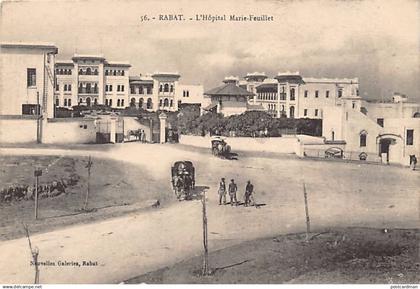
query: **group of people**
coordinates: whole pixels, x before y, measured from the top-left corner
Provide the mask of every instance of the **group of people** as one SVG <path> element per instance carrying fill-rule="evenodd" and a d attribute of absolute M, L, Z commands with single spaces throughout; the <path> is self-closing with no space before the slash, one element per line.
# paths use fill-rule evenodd
<path fill-rule="evenodd" d="M 35 195 L 36 189 L 35 185 L 12 185 L 4 189 L 0 190 L 0 203 L 8 203 L 14 201 L 29 200 L 34 199 Z M 66 192 L 65 190 L 68 185 L 74 185 L 79 180 L 73 177 L 71 179 L 67 180 L 54 181 L 48 184 L 38 185 L 38 198 L 44 198 L 54 197 Z"/>
<path fill-rule="evenodd" d="M 227 204 L 226 199 L 226 195 L 229 194 L 230 200 L 230 205 L 233 206 L 238 206 L 239 204 L 238 200 L 237 199 L 237 195 L 238 187 L 234 179 L 231 179 L 231 180 L 226 189 L 226 185 L 225 178 L 221 178 L 219 185 L 218 193 L 219 197 L 219 205 L 225 205 Z M 245 188 L 244 199 L 244 206 L 248 206 L 252 204 L 252 205 L 256 206 L 256 205 L 253 194 L 254 194 L 254 187 L 250 180 L 248 180 Z"/>

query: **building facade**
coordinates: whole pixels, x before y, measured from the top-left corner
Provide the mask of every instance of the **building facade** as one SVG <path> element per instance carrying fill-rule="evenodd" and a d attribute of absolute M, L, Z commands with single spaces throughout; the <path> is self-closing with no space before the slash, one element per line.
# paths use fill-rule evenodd
<path fill-rule="evenodd" d="M 71 61 L 57 61 L 55 69 L 56 80 L 55 91 L 55 106 L 70 108 L 76 105 L 83 105 L 90 106 L 96 104 L 106 105 L 115 108 L 124 108 L 128 106 L 129 84 L 129 68 L 132 66 L 127 62 L 114 62 L 108 61 L 101 55 L 76 55 L 73 56 Z"/>
<path fill-rule="evenodd" d="M 236 79 L 238 86 L 255 94 L 247 100 L 251 104 L 260 105 L 274 117 L 278 117 L 285 116 L 291 118 L 322 118 L 324 108 L 334 106 L 341 105 L 343 97 L 352 98 L 355 106 L 360 106 L 359 86 L 357 78 L 345 78 L 341 79 L 335 78 L 312 78 L 302 77 L 299 72 L 289 72 L 279 73 L 273 78 L 269 78 L 262 72 L 254 72 L 246 75 L 242 81 L 237 78 L 231 77 L 232 81 Z"/>
<path fill-rule="evenodd" d="M 127 62 L 108 61 L 101 55 L 74 55 L 73 60 L 63 61 L 57 61 L 55 69 L 56 80 L 55 91 L 55 103 L 56 107 L 63 107 L 71 109 L 75 105 L 82 105 L 86 106 L 99 105 L 104 105 L 112 108 L 121 109 L 128 107 L 132 107 L 141 108 L 150 111 L 164 110 L 169 111 L 177 111 L 179 104 L 183 103 L 196 104 L 202 104 L 204 100 L 203 95 L 203 87 L 200 85 L 184 85 L 179 83 L 180 76 L 178 73 L 166 72 L 159 72 L 149 75 L 130 76 L 130 69 L 131 65 Z"/>
<path fill-rule="evenodd" d="M 0 115 L 32 115 L 39 114 L 49 118 L 54 117 L 54 110 L 53 97 L 55 56 L 58 52 L 58 48 L 54 44 L 31 43 L 3 43 L 1 46 L 1 57 L 0 106 Z"/>
<path fill-rule="evenodd" d="M 419 157 L 420 153 L 420 104 L 416 103 L 410 103 L 405 96 L 395 94 L 392 101 L 379 103 L 375 102 L 361 101 L 361 107 L 357 107 L 351 98 L 343 98 L 343 105 L 326 108 L 323 120 L 323 135 L 327 142 L 345 142 L 345 151 L 350 152 L 357 158 L 367 157 L 367 160 L 398 164 L 409 165 L 410 154 Z"/>

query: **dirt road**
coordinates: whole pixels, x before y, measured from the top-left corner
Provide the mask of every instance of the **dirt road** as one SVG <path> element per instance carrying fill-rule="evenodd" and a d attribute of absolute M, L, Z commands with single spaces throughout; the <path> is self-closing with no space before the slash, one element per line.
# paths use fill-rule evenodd
<path fill-rule="evenodd" d="M 302 187 L 304 181 L 307 187 L 312 228 L 317 229 L 333 226 L 401 227 L 408 228 L 418 227 L 418 201 L 419 173 L 395 167 L 300 160 L 290 156 L 269 159 L 256 156 L 248 157 L 240 155 L 238 161 L 228 161 L 215 158 L 210 155 L 170 145 L 144 145 L 134 143 L 117 145 L 107 151 L 80 150 L 0 149 L 1 154 L 28 154 L 91 155 L 122 160 L 145 168 L 156 177 L 150 185 L 150 190 L 154 190 L 158 184 L 166 183 L 169 193 L 169 167 L 176 160 L 192 160 L 196 166 L 197 186 L 210 186 L 208 193 L 209 204 L 208 209 L 210 251 L 252 239 L 286 233 L 303 231 L 305 227 Z M 81 225 L 32 236 L 32 241 L 40 250 L 40 261 L 48 263 L 41 267 L 40 282 L 45 283 L 113 283 L 154 270 L 200 253 L 201 245 L 201 203 L 197 201 L 175 203 L 163 208 L 90 224 Z M 30 255 L 25 238 L 0 243 L 0 283 L 32 283 L 34 269 L 30 264 Z M 257 203 L 267 204 L 261 208 L 217 206 L 216 186 L 221 176 L 237 180 L 241 199 L 246 180 L 250 179 L 254 183 Z M 88 261 L 97 262 L 98 266 L 59 266 L 59 262 L 79 262 Z"/>

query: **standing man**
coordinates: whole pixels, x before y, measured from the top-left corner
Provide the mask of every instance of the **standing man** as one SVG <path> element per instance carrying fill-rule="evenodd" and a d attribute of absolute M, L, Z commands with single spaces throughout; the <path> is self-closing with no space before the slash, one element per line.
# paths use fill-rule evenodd
<path fill-rule="evenodd" d="M 235 202 L 236 207 L 238 204 L 236 195 L 237 191 L 237 186 L 234 181 L 234 179 L 231 179 L 231 183 L 229 184 L 228 191 L 229 189 L 230 202 L 231 206 L 233 206 Z"/>
<path fill-rule="evenodd" d="M 245 204 L 246 208 L 250 203 L 252 199 L 252 202 L 255 206 L 255 202 L 253 196 L 253 191 L 254 187 L 251 183 L 250 180 L 248 180 L 245 191 Z"/>
<path fill-rule="evenodd" d="M 221 205 L 222 203 L 222 197 L 223 199 L 223 203 L 225 206 L 226 204 L 226 189 L 225 178 L 221 178 L 221 180 L 219 184 L 219 188 L 218 192 L 219 196 L 219 205 Z"/>

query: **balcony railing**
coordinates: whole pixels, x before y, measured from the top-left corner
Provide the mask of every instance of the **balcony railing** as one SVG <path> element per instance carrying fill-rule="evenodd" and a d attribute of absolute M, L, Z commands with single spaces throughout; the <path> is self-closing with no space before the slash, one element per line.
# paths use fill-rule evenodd
<path fill-rule="evenodd" d="M 98 89 L 93 89 L 79 88 L 78 91 L 78 93 L 83 94 L 98 94 Z"/>

